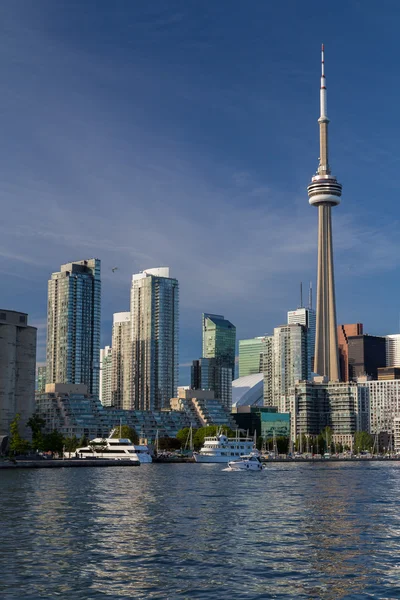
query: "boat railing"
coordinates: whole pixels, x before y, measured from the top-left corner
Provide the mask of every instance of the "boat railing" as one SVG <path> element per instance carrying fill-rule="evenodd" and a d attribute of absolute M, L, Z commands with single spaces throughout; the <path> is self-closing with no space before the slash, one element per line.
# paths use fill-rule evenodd
<path fill-rule="evenodd" d="M 253 443 L 253 438 L 247 437 L 244 438 L 240 437 L 227 437 L 228 442 Z M 207 441 L 214 441 L 212 442 L 218 441 L 218 437 L 214 436 L 209 436 L 211 437 L 205 437 L 204 439 L 205 443 Z"/>

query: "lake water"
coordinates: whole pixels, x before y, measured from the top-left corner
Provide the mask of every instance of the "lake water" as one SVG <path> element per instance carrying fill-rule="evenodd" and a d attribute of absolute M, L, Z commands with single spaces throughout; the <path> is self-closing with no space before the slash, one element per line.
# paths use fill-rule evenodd
<path fill-rule="evenodd" d="M 299 464 L 270 464 L 262 473 L 223 473 L 221 465 L 165 464 L 144 465 L 139 468 L 111 468 L 9 471 L 0 471 L 0 599 L 58 599 L 69 600 L 132 599 L 227 599 L 306 598 L 331 599 L 400 598 L 400 463 Z"/>

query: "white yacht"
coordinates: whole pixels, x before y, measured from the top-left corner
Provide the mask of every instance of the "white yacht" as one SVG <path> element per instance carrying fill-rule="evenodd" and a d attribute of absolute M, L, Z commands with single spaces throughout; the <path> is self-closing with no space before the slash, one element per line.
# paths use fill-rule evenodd
<path fill-rule="evenodd" d="M 136 448 L 128 438 L 112 438 L 110 437 L 105 439 L 101 438 L 96 438 L 90 441 L 87 447 L 78 448 L 75 452 L 75 458 L 91 458 L 129 460 L 141 463 L 141 452 L 137 453 Z M 151 462 L 151 456 L 149 461 L 144 462 Z"/>
<path fill-rule="evenodd" d="M 232 461 L 228 462 L 228 468 L 223 470 L 230 471 L 261 471 L 263 468 L 260 457 L 253 453 L 249 455 L 244 455 L 239 458 L 239 460 Z"/>
<path fill-rule="evenodd" d="M 220 434 L 213 437 L 206 437 L 203 446 L 198 453 L 194 453 L 195 461 L 199 463 L 228 463 L 228 462 L 245 455 L 249 455 L 254 449 L 254 442 L 252 438 L 241 438 L 237 437 L 233 438 L 228 438 L 225 434 Z"/>

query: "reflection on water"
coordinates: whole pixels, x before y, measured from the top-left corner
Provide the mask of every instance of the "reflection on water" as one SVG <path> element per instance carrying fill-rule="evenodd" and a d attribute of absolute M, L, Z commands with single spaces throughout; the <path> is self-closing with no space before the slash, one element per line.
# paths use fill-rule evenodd
<path fill-rule="evenodd" d="M 108 598 L 124 599 L 225 598 L 315 598 L 335 600 L 345 598 L 400 598 L 400 519 L 398 508 L 400 489 L 400 463 L 330 464 L 325 465 L 299 464 L 270 464 L 263 473 L 222 472 L 220 465 L 146 465 L 136 469 L 78 469 L 0 472 L 0 479 L 0 574 L 0 598 L 32 600 L 54 598 L 88 600 Z"/>

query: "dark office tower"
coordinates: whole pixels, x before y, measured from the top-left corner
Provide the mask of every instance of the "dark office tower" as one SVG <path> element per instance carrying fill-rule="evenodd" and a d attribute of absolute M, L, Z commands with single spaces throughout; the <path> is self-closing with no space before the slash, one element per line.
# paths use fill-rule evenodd
<path fill-rule="evenodd" d="M 344 324 L 338 326 L 337 330 L 339 353 L 340 375 L 340 380 L 346 382 L 350 380 L 349 374 L 348 353 L 348 337 L 358 336 L 363 334 L 363 324 L 359 323 L 354 324 Z"/>
<path fill-rule="evenodd" d="M 213 390 L 216 399 L 220 400 L 223 405 L 230 411 L 232 407 L 232 373 L 230 368 L 221 365 L 213 358 L 203 358 L 193 361 L 191 369 L 191 388 L 197 390 Z"/>
<path fill-rule="evenodd" d="M 348 356 L 349 374 L 350 380 L 355 380 L 360 376 L 365 375 L 370 376 L 373 380 L 377 379 L 379 367 L 385 366 L 386 356 L 386 339 L 382 337 L 366 335 L 361 335 L 348 338 Z"/>
<path fill-rule="evenodd" d="M 235 379 L 235 357 L 236 335 L 236 327 L 222 315 L 218 315 L 203 313 L 202 320 L 203 358 L 215 358 L 218 365 L 232 369 L 232 379 Z"/>
<path fill-rule="evenodd" d="M 60 271 L 53 273 L 48 283 L 47 344 L 47 360 L 46 383 L 83 384 L 87 385 L 90 394 L 99 395 L 100 355 L 101 296 L 100 262 L 99 258 L 77 261 L 62 265 Z"/>

